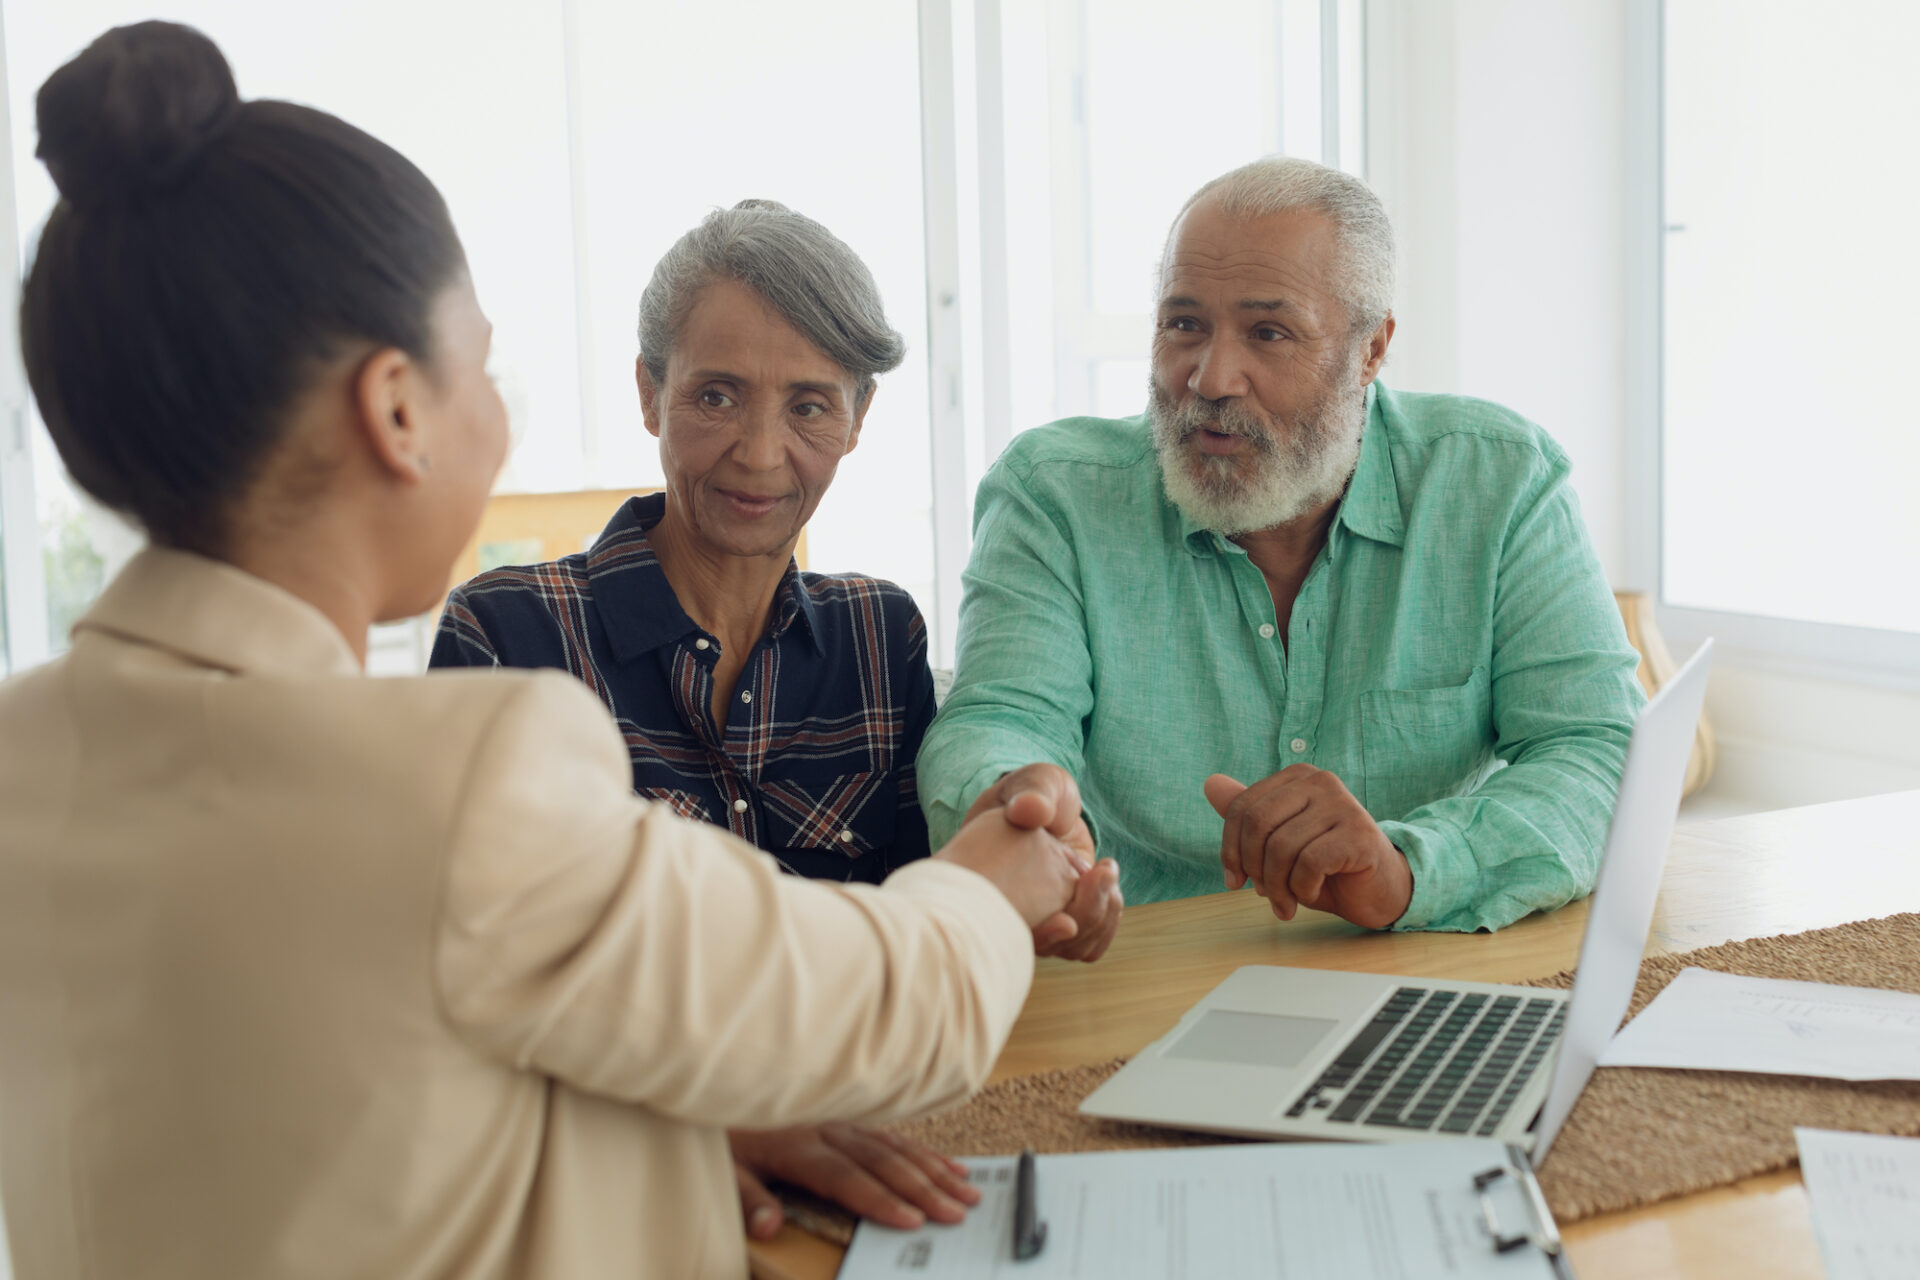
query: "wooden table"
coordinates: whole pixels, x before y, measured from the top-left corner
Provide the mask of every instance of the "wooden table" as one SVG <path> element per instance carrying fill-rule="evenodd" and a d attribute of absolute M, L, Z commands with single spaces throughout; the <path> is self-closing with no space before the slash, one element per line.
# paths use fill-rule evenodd
<path fill-rule="evenodd" d="M 1224 894 L 1129 908 L 1109 955 L 1092 966 L 1042 960 L 1029 1000 L 996 1067 L 994 1079 L 1101 1061 L 1135 1052 L 1170 1028 L 1190 1005 L 1240 965 L 1261 963 L 1511 982 L 1573 967 L 1586 919 L 1585 901 L 1490 934 L 1384 934 L 1362 931 L 1333 917 L 1305 911 L 1291 925 L 1276 921 L 1253 894 Z M 1674 836 L 1647 954 L 1679 952 L 1736 939 L 1794 932 L 1920 909 L 1920 792 L 1909 792 L 1680 827 Z M 1791 1170 L 1643 1209 L 1596 1217 L 1567 1227 L 1568 1251 L 1581 1280 L 1639 1280 L 1642 1276 L 1762 1279 L 1822 1276 L 1799 1173 Z M 826 1280 L 837 1271 L 841 1250 L 789 1226 L 774 1242 L 753 1248 L 754 1274 L 769 1280 Z"/>

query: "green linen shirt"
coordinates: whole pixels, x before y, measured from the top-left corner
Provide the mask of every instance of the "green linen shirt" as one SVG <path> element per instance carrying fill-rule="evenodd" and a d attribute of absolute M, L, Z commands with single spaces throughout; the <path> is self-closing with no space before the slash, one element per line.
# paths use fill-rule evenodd
<path fill-rule="evenodd" d="M 1135 903 L 1221 891 L 1220 821 L 1201 792 L 1204 777 L 1222 771 L 1250 784 L 1298 761 L 1335 772 L 1409 859 L 1415 892 L 1397 928 L 1489 929 L 1585 895 L 1592 887 L 1641 694 L 1633 650 L 1577 509 L 1564 452 L 1539 428 L 1500 406 L 1467 398 L 1395 392 L 1375 384 L 1357 469 L 1281 637 L 1266 581 L 1240 546 L 1190 523 L 1165 495 L 1146 419 L 1070 419 L 1017 436 L 980 485 L 961 613 L 955 683 L 918 755 L 920 793 L 936 848 L 952 836 L 971 801 L 1005 771 L 1036 761 L 1056 762 L 1076 777 L 1101 852 L 1118 858 L 1126 900 Z"/>

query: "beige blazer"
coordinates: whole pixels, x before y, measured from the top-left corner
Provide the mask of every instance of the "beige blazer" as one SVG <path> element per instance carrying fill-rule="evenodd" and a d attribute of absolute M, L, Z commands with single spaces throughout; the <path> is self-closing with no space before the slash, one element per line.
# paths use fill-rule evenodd
<path fill-rule="evenodd" d="M 946 862 L 917 862 L 875 889 L 797 881 L 725 833 L 632 798 L 624 743 L 586 689 L 559 673 L 447 673 L 412 679 L 367 679 L 332 625 L 306 604 L 234 568 L 179 552 L 148 550 L 130 564 L 78 627 L 70 654 L 0 687 L 0 1190 L 19 1279 L 159 1277 L 743 1277 L 743 1228 L 722 1126 L 901 1116 L 960 1098 L 983 1081 L 1023 1001 L 1033 967 L 1028 929 L 989 881 Z"/>

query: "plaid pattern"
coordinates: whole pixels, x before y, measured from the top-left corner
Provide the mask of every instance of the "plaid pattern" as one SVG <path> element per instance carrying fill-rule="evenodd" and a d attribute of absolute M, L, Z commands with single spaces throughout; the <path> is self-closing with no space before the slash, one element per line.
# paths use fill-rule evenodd
<path fill-rule="evenodd" d="M 935 708 L 925 625 L 909 594 L 893 584 L 862 576 L 808 574 L 791 565 L 777 590 L 770 624 L 743 669 L 724 725 L 710 710 L 719 642 L 684 612 L 644 535 L 664 514 L 664 494 L 628 499 L 589 551 L 538 565 L 500 568 L 481 574 L 451 593 L 436 636 L 431 666 L 555 667 L 586 682 L 613 714 L 629 748 L 635 791 L 692 818 L 721 825 L 773 855 L 786 870 L 809 877 L 877 882 L 900 865 L 930 851 L 915 782 L 915 756 Z"/>

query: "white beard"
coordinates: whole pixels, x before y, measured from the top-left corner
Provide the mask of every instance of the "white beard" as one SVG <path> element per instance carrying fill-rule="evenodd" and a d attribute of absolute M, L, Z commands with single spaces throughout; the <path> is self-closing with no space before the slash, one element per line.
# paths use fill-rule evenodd
<path fill-rule="evenodd" d="M 1176 404 L 1150 379 L 1149 416 L 1166 494 L 1193 524 L 1228 537 L 1291 523 L 1341 495 L 1355 470 L 1365 426 L 1365 390 L 1349 386 L 1356 362 L 1350 360 L 1297 419 L 1290 423 L 1271 422 L 1238 400 L 1211 402 L 1192 396 Z M 1232 458 L 1208 455 L 1193 447 L 1193 438 L 1203 427 L 1248 439 L 1252 449 Z"/>

